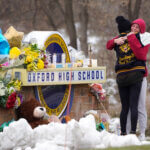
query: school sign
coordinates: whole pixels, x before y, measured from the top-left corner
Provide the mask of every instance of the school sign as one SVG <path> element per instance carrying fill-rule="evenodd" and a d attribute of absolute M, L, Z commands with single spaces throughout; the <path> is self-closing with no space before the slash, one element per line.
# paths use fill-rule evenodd
<path fill-rule="evenodd" d="M 45 69 L 35 72 L 27 72 L 27 70 L 25 69 L 13 69 L 13 78 L 21 79 L 23 86 L 32 86 L 51 85 L 60 85 L 75 84 L 79 84 L 98 83 L 104 83 L 106 80 L 106 67 L 94 67 L 96 68 L 90 67 L 86 67 L 88 68 L 51 68 Z"/>

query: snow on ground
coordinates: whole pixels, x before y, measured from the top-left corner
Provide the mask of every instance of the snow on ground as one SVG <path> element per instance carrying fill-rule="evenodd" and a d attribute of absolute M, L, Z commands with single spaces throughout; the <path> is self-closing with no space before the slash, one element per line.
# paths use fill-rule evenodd
<path fill-rule="evenodd" d="M 139 141 L 137 137 L 135 135 L 119 136 L 113 133 L 110 133 L 104 130 L 100 132 L 96 130 L 96 126 L 94 117 L 91 115 L 89 115 L 84 118 L 80 118 L 79 122 L 73 119 L 67 124 L 56 123 L 52 122 L 47 125 L 41 125 L 34 129 L 32 129 L 25 119 L 20 119 L 19 121 L 15 121 L 8 126 L 10 127 L 5 127 L 3 132 L 0 133 L 0 150 L 50 150 L 48 149 L 55 150 L 69 150 L 83 148 L 100 148 L 115 147 L 119 147 L 133 145 L 142 145 L 143 143 Z M 150 142 L 145 143 L 150 145 Z"/>

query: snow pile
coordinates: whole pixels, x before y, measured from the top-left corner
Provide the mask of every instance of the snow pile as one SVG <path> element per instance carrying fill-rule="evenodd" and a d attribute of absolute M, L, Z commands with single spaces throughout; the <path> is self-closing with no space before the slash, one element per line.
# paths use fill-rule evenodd
<path fill-rule="evenodd" d="M 20 119 L 22 120 L 16 121 L 14 122 L 9 125 L 9 127 L 5 127 L 3 132 L 1 133 L 0 134 L 0 149 L 3 150 L 11 149 L 15 147 L 22 147 L 22 148 L 26 147 L 27 143 L 31 146 L 32 144 L 33 135 L 33 131 L 32 129 L 25 119 Z"/>
<path fill-rule="evenodd" d="M 141 145 L 141 143 L 135 135 L 119 136 L 115 134 L 108 133 L 107 131 L 98 132 L 96 129 L 95 118 L 91 115 L 89 115 L 84 118 L 80 118 L 79 122 L 73 119 L 67 124 L 55 123 L 53 122 L 47 125 L 42 125 L 32 130 L 30 126 L 25 119 L 20 119 L 19 121 L 15 121 L 8 126 L 10 127 L 5 127 L 3 132 L 1 133 L 0 134 L 0 150 L 10 150 L 8 149 L 17 150 L 49 150 L 50 147 L 51 149 L 52 150 L 62 150 L 65 148 L 67 150 L 82 148 L 98 148 L 117 147 L 133 145 Z"/>
<path fill-rule="evenodd" d="M 109 131 L 112 133 L 116 133 L 114 134 L 120 135 L 120 119 L 118 118 L 113 118 L 109 120 Z"/>

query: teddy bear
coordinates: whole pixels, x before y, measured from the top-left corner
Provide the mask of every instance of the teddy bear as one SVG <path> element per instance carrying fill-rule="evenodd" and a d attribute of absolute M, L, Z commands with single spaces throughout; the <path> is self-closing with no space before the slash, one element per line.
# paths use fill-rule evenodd
<path fill-rule="evenodd" d="M 13 26 L 10 26 L 4 34 L 4 37 L 7 39 L 10 46 L 10 48 L 15 47 L 16 47 L 20 48 L 22 44 L 22 40 L 24 35 L 24 32 L 20 32 L 16 30 Z"/>
<path fill-rule="evenodd" d="M 39 101 L 34 98 L 31 98 L 31 99 L 23 101 L 23 103 L 17 108 L 15 112 L 16 112 L 16 118 L 18 121 L 21 117 L 22 118 L 26 119 L 31 126 L 33 128 L 34 128 L 40 125 L 47 124 L 49 123 L 49 121 L 45 119 L 44 118 L 45 114 L 46 116 L 46 109 L 43 107 L 42 106 Z"/>

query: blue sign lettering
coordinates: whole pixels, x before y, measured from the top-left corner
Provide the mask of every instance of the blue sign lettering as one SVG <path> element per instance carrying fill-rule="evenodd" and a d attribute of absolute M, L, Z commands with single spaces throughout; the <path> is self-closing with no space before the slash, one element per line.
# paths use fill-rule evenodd
<path fill-rule="evenodd" d="M 90 79 L 90 71 L 87 71 L 87 79 Z"/>
<path fill-rule="evenodd" d="M 40 73 L 37 73 L 37 81 L 39 82 L 40 77 Z"/>
<path fill-rule="evenodd" d="M 63 72 L 63 81 L 65 81 L 65 72 Z"/>
<path fill-rule="evenodd" d="M 29 71 L 28 76 L 28 82 L 31 82 L 31 73 Z"/>
<path fill-rule="evenodd" d="M 33 73 L 33 82 L 36 82 L 36 75 L 37 74 Z"/>
<path fill-rule="evenodd" d="M 78 72 L 78 80 L 81 80 L 81 72 Z"/>
<path fill-rule="evenodd" d="M 83 73 L 83 80 L 87 79 L 85 77 L 86 72 L 84 70 Z"/>
<path fill-rule="evenodd" d="M 42 73 L 42 82 L 46 81 L 45 80 L 45 73 Z"/>
<path fill-rule="evenodd" d="M 51 75 L 51 81 L 54 81 L 54 72 L 52 72 Z"/>
<path fill-rule="evenodd" d="M 62 80 L 62 73 L 60 71 L 59 73 L 58 77 L 59 75 L 59 80 Z"/>
<path fill-rule="evenodd" d="M 72 77 L 72 80 L 74 80 L 74 72 L 71 73 Z"/>
<path fill-rule="evenodd" d="M 51 80 L 49 78 L 50 76 L 48 71 L 46 74 L 46 81 L 47 81 Z"/>
<path fill-rule="evenodd" d="M 66 80 L 69 81 L 69 72 L 66 72 Z"/>
<path fill-rule="evenodd" d="M 57 82 L 62 81 L 60 82 L 66 83 L 70 81 L 70 80 L 74 82 L 75 80 L 75 82 L 80 81 L 78 82 L 83 81 L 85 81 L 83 82 L 87 81 L 87 83 L 92 80 L 94 83 L 94 80 L 103 80 L 105 78 L 105 74 L 103 70 L 78 70 L 72 71 L 68 70 L 70 71 L 58 71 L 54 72 L 56 71 L 50 72 L 28 72 L 28 77 L 27 75 L 28 80 L 27 78 L 28 83 L 32 83 L 36 82 L 40 84 L 40 82 Z"/>
<path fill-rule="evenodd" d="M 102 72 L 103 71 L 100 71 L 101 77 L 102 80 L 104 78 Z"/>
<path fill-rule="evenodd" d="M 95 77 L 94 78 L 95 74 L 93 70 L 92 73 L 92 79 L 96 78 Z"/>
<path fill-rule="evenodd" d="M 99 79 L 99 71 L 96 71 L 96 79 Z"/>

